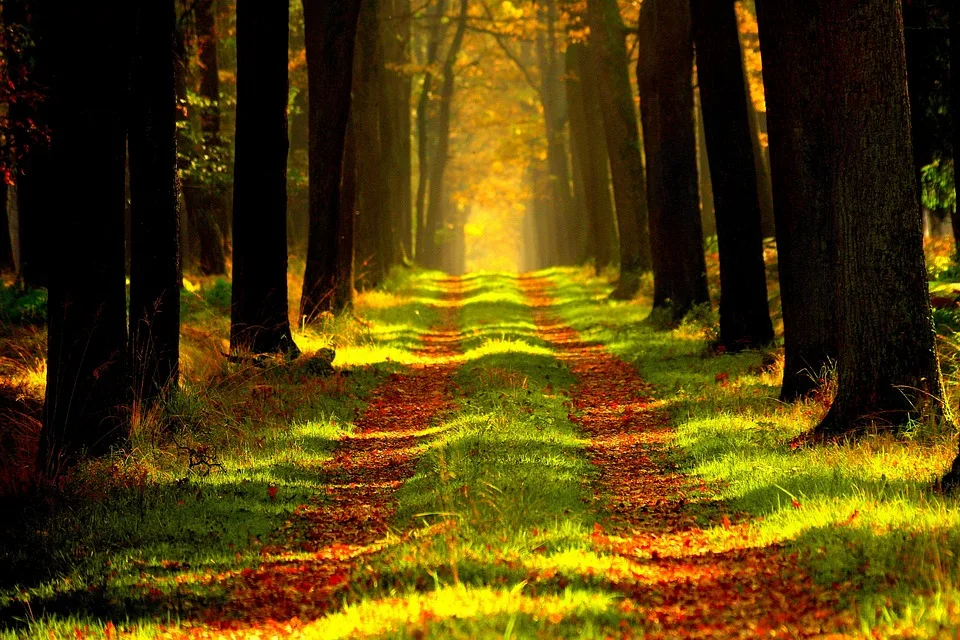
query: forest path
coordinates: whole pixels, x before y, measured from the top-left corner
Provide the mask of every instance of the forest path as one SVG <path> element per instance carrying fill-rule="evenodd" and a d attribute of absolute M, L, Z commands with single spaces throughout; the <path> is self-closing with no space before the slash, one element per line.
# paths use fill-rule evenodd
<path fill-rule="evenodd" d="M 747 521 L 733 523 L 710 502 L 711 488 L 679 472 L 671 457 L 672 428 L 666 411 L 654 406 L 653 388 L 642 380 L 633 367 L 607 352 L 601 344 L 588 342 L 558 317 L 552 283 L 547 278 L 527 277 L 519 282 L 533 309 L 538 334 L 555 349 L 557 358 L 577 376 L 569 395 L 575 410 L 570 417 L 588 438 L 587 455 L 600 473 L 592 490 L 606 517 L 607 528 L 595 524 L 592 542 L 598 552 L 611 554 L 625 562 L 605 573 L 612 587 L 623 594 L 622 611 L 632 609 L 651 625 L 644 638 L 759 638 L 846 637 L 854 632 L 854 620 L 841 601 L 842 595 L 816 587 L 797 565 L 797 556 L 786 556 L 780 547 L 751 540 Z M 720 540 L 698 524 L 698 517 L 730 533 Z"/>
<path fill-rule="evenodd" d="M 422 361 L 399 373 L 392 373 L 378 388 L 374 389 L 362 414 L 354 422 L 354 431 L 340 440 L 332 458 L 323 464 L 324 492 L 309 504 L 301 505 L 262 551 L 263 560 L 258 568 L 245 570 L 228 588 L 228 606 L 205 612 L 205 631 L 218 630 L 236 638 L 291 633 L 301 621 L 318 618 L 338 604 L 338 593 L 347 586 L 349 577 L 364 557 L 380 550 L 396 506 L 395 491 L 414 474 L 418 459 L 436 431 L 432 426 L 453 409 L 453 375 L 461 340 L 459 313 L 462 297 L 461 282 L 456 277 L 437 281 L 443 292 L 439 301 L 440 321 L 421 336 L 422 345 L 414 352 Z"/>

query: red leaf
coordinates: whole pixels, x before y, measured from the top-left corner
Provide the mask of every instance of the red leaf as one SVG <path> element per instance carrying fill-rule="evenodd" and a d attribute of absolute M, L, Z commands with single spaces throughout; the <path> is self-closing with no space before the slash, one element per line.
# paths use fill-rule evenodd
<path fill-rule="evenodd" d="M 270 500 L 275 500 L 276 496 L 278 492 L 278 488 L 272 485 L 268 487 L 268 493 Z"/>

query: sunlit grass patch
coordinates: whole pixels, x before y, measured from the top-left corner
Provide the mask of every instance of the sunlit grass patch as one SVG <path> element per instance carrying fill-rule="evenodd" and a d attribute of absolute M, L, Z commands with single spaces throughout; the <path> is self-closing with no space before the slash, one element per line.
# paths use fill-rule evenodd
<path fill-rule="evenodd" d="M 705 532 L 711 548 L 738 545 L 787 544 L 787 552 L 797 552 L 811 575 L 823 585 L 851 583 L 860 590 L 859 613 L 866 628 L 917 628 L 922 635 L 959 628 L 957 589 L 960 579 L 960 510 L 956 498 L 941 498 L 930 489 L 956 454 L 956 437 L 918 424 L 899 439 L 878 433 L 849 445 L 790 448 L 791 438 L 813 427 L 829 407 L 829 398 L 819 397 L 789 405 L 777 401 L 783 357 L 752 353 L 711 357 L 705 347 L 711 333 L 707 314 L 673 329 L 661 329 L 647 321 L 650 299 L 596 306 L 610 286 L 573 269 L 552 276 L 562 303 L 558 310 L 585 337 L 602 342 L 613 352 L 636 365 L 647 380 L 656 385 L 657 405 L 669 411 L 674 423 L 677 461 L 689 475 L 706 479 L 715 489 L 715 503 L 732 518 L 750 516 L 742 526 L 707 525 Z M 943 368 L 954 370 L 948 359 Z"/>

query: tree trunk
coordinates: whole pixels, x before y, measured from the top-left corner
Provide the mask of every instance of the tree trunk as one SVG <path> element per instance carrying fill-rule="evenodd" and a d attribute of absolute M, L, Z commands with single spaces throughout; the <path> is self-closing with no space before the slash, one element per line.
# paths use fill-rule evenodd
<path fill-rule="evenodd" d="M 768 304 L 754 157 L 746 104 L 749 97 L 743 74 L 734 6 L 727 0 L 693 0 L 691 3 L 699 85 L 714 193 L 720 260 L 720 281 L 721 285 L 719 345 L 732 352 L 764 345 L 774 339 Z"/>
<path fill-rule="evenodd" d="M 568 93 L 568 102 L 571 112 L 571 136 L 582 140 L 584 150 L 584 187 L 593 244 L 591 248 L 597 273 L 615 262 L 616 232 L 616 221 L 610 191 L 611 178 L 608 152 L 602 118 L 596 107 L 599 101 L 599 94 L 593 58 L 586 45 L 573 43 L 567 47 L 571 68 L 575 70 L 576 81 L 568 83 L 568 90 L 579 87 L 581 94 L 576 100 Z M 578 125 L 574 120 L 582 118 L 582 125 Z"/>
<path fill-rule="evenodd" d="M 771 177 L 768 158 L 760 141 L 761 131 L 760 118 L 752 98 L 749 93 L 749 84 L 745 100 L 750 130 L 750 139 L 753 149 L 754 167 L 756 178 L 756 189 L 760 209 L 762 238 L 776 237 L 776 229 Z M 745 84 L 747 81 L 746 70 L 742 67 L 742 74 Z"/>
<path fill-rule="evenodd" d="M 357 213 L 357 138 L 352 117 L 348 122 L 344 144 L 342 171 L 340 190 L 340 210 L 337 221 L 338 225 L 336 232 L 336 260 L 335 265 L 336 275 L 334 279 L 330 311 L 334 313 L 339 313 L 352 308 L 355 296 L 354 282 L 355 278 L 354 249 L 354 225 Z"/>
<path fill-rule="evenodd" d="M 176 15 L 173 0 L 165 2 L 144 2 L 139 5 L 135 34 L 129 131 L 129 156 L 131 201 L 130 332 L 131 364 L 135 397 L 148 407 L 164 390 L 176 388 L 178 375 L 180 314 L 179 291 L 179 201 L 177 188 L 174 65 L 174 35 Z"/>
<path fill-rule="evenodd" d="M 352 272 L 349 287 L 338 281 L 343 272 L 339 266 L 344 260 L 340 255 L 339 228 L 354 221 L 341 221 L 341 184 L 345 139 L 350 111 L 356 32 L 361 0 L 332 3 L 322 0 L 307 0 L 304 4 L 306 32 L 306 53 L 309 90 L 309 230 L 306 267 L 299 314 L 308 322 L 315 320 L 321 313 L 342 308 L 348 302 L 336 299 L 336 291 L 353 291 Z M 352 241 L 350 260 L 352 264 Z"/>
<path fill-rule="evenodd" d="M 237 101 L 233 210 L 234 248 L 230 351 L 297 354 L 297 348 L 292 339 L 289 321 L 287 293 L 286 189 L 288 70 L 288 4 L 282 3 L 254 4 L 254 0 L 238 0 L 237 7 Z"/>
<path fill-rule="evenodd" d="M 821 73 L 829 55 L 820 44 L 820 11 L 816 2 L 797 3 L 780 0 L 756 0 L 761 50 L 765 67 L 764 79 L 775 213 L 776 217 L 779 277 L 784 333 L 784 374 L 780 397 L 784 401 L 792 401 L 811 393 L 837 357 L 836 337 L 834 229 L 832 204 L 829 197 L 832 174 L 824 159 L 829 153 L 825 131 L 827 115 Z"/>
<path fill-rule="evenodd" d="M 402 69 L 408 60 L 411 5 L 410 0 L 381 0 L 383 55 L 385 65 L 381 86 L 381 128 L 387 202 L 386 211 L 389 223 L 381 227 L 381 250 L 384 254 L 387 268 L 412 255 L 412 222 L 410 206 L 410 181 L 411 177 L 410 154 L 410 76 Z"/>
<path fill-rule="evenodd" d="M 432 21 L 427 47 L 426 68 L 416 111 L 418 150 L 418 181 L 416 197 L 416 220 L 415 253 L 417 261 L 423 264 L 428 252 L 428 244 L 433 248 L 433 241 L 428 239 L 429 234 L 427 220 L 427 191 L 429 186 L 430 164 L 429 149 L 430 145 L 429 116 L 430 98 L 434 76 L 432 69 L 436 63 L 439 55 L 439 49 L 445 30 L 445 23 L 441 18 L 445 15 L 447 0 L 438 0 L 435 6 L 435 12 L 431 17 Z"/>
<path fill-rule="evenodd" d="M 830 194 L 835 214 L 838 263 L 838 392 L 829 412 L 814 432 L 820 437 L 860 432 L 870 424 L 901 426 L 909 420 L 939 420 L 951 413 L 941 405 L 945 396 L 935 346 L 923 251 L 920 209 L 913 168 L 901 9 L 898 3 L 821 0 L 821 39 L 830 55 L 824 79 L 827 111 L 832 116 L 826 129 L 829 154 L 821 158 L 835 177 Z"/>
<path fill-rule="evenodd" d="M 107 4 L 63 3 L 49 18 L 49 25 L 42 35 L 50 54 L 50 91 L 45 102 L 51 130 L 49 185 L 50 223 L 45 232 L 58 267 L 49 271 L 47 380 L 44 418 L 38 454 L 38 468 L 56 474 L 82 454 L 101 455 L 126 439 L 128 423 L 126 407 L 130 388 L 126 354 L 126 325 L 124 255 L 124 176 L 125 100 L 128 55 L 126 39 L 116 35 L 133 31 L 129 11 Z M 90 101 L 90 60 L 96 60 L 98 101 Z M 119 22 L 126 27 L 118 32 L 111 30 Z M 95 172 L 81 171 L 79 167 L 95 167 Z"/>
<path fill-rule="evenodd" d="M 445 241 L 446 207 L 444 176 L 448 160 L 452 102 L 456 84 L 455 64 L 465 33 L 467 24 L 468 0 L 461 0 L 456 31 L 449 48 L 442 72 L 442 83 L 437 120 L 437 131 L 436 152 L 431 168 L 429 180 L 429 198 L 426 223 L 425 251 L 422 257 L 422 262 L 425 267 L 432 269 L 442 268 L 442 245 Z"/>
<path fill-rule="evenodd" d="M 595 185 L 588 183 L 592 180 L 587 138 L 590 134 L 586 124 L 586 115 L 583 100 L 583 55 L 583 43 L 572 42 L 568 44 L 565 56 L 565 79 L 566 97 L 569 113 L 571 160 L 574 187 L 573 212 L 572 218 L 574 238 L 580 245 L 577 255 L 577 262 L 593 259 L 595 267 L 599 269 L 595 248 L 597 244 L 596 229 L 591 213 L 595 205 L 591 197 Z"/>
<path fill-rule="evenodd" d="M 651 237 L 651 259 L 654 274 L 661 274 L 660 278 L 655 278 L 655 284 L 663 288 L 664 251 L 673 250 L 656 241 L 663 225 L 663 199 L 662 152 L 660 146 L 660 123 L 658 53 L 657 49 L 659 0 L 649 0 L 641 6 L 638 29 L 638 57 L 637 76 L 640 101 L 640 110 L 644 144 L 647 185 L 647 205 L 649 226 Z M 655 291 L 655 299 L 663 298 L 663 291 Z"/>
<path fill-rule="evenodd" d="M 587 0 L 587 13 L 590 32 L 588 51 L 592 52 L 597 76 L 599 104 L 609 153 L 619 234 L 620 256 L 620 279 L 612 297 L 619 299 L 630 299 L 638 292 L 641 273 L 651 267 L 650 244 L 647 215 L 645 182 L 638 124 L 627 64 L 627 55 L 623 35 L 623 26 L 616 0 Z"/>
<path fill-rule="evenodd" d="M 388 206 L 381 126 L 382 99 L 381 88 L 383 81 L 383 49 L 380 34 L 379 0 L 363 0 L 357 29 L 353 84 L 353 117 L 356 128 L 357 146 L 358 217 L 355 222 L 355 251 L 360 264 L 355 278 L 364 287 L 374 287 L 382 281 L 386 273 L 389 258 L 386 254 L 384 235 L 391 236 Z"/>
<path fill-rule="evenodd" d="M 551 205 L 547 215 L 556 229 L 554 246 L 550 250 L 552 264 L 572 265 L 576 263 L 576 247 L 577 239 L 573 231 L 573 198 L 570 187 L 570 173 L 568 165 L 568 156 L 564 139 L 564 129 L 567 119 L 567 106 L 564 100 L 556 42 L 556 28 L 557 14 L 555 0 L 547 0 L 540 7 L 540 18 L 546 30 L 537 34 L 536 46 L 537 59 L 540 72 L 540 97 L 543 108 L 547 148 L 547 160 L 550 173 L 549 177 Z"/>
<path fill-rule="evenodd" d="M 661 183 L 649 190 L 659 189 L 660 215 L 651 217 L 651 240 L 654 250 L 654 308 L 669 308 L 674 319 L 678 320 L 695 305 L 709 302 L 701 225 L 693 109 L 693 47 L 688 0 L 656 0 L 653 6 L 655 30 L 656 140 L 650 146 L 659 168 L 649 176 Z"/>
<path fill-rule="evenodd" d="M 11 271 L 15 269 L 13 249 L 11 238 L 7 203 L 9 190 L 6 181 L 0 176 L 0 272 Z"/>

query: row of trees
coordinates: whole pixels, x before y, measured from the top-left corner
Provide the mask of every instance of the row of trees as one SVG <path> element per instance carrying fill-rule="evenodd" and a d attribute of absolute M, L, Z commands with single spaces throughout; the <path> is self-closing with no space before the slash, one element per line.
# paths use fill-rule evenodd
<path fill-rule="evenodd" d="M 542 124 L 542 146 L 532 145 L 530 216 L 538 266 L 593 260 L 598 269 L 620 257 L 616 299 L 635 296 L 644 271 L 653 270 L 655 306 L 676 319 L 708 300 L 702 226 L 704 168 L 709 167 L 721 269 L 720 350 L 736 351 L 772 341 L 763 258 L 765 169 L 743 65 L 734 4 L 729 0 L 644 0 L 635 25 L 625 25 L 617 0 L 487 4 L 484 0 L 437 0 L 415 10 L 408 0 L 302 1 L 307 82 L 308 234 L 300 317 L 307 322 L 352 304 L 356 258 L 372 283 L 405 259 L 458 273 L 465 268 L 464 207 L 453 201 L 449 177 L 458 89 L 478 62 L 462 56 L 468 32 L 487 35 L 525 81 Z M 179 216 L 177 144 L 184 145 L 184 110 L 185 10 L 169 2 L 133 2 L 121 12 L 18 2 L 4 4 L 4 20 L 25 30 L 31 63 L 22 62 L 21 85 L 35 84 L 43 99 L 17 101 L 51 142 L 23 150 L 17 177 L 21 273 L 27 281 L 36 255 L 52 256 L 70 268 L 52 268 L 44 275 L 50 293 L 47 403 L 41 456 L 45 463 L 107 450 L 125 436 L 124 406 L 147 407 L 177 382 Z M 879 420 L 898 426 L 913 418 L 950 421 L 935 351 L 923 262 L 916 146 L 912 145 L 903 16 L 897 3 L 757 1 L 784 324 L 785 373 L 781 397 L 791 401 L 812 391 L 811 372 L 838 363 L 838 395 L 817 436 L 856 432 Z M 184 181 L 192 226 L 232 237 L 233 283 L 231 350 L 296 355 L 287 308 L 290 6 L 238 0 L 235 13 L 236 95 L 231 216 L 218 215 L 217 193 Z M 191 5 L 201 68 L 203 148 L 222 147 L 211 1 Z M 124 227 L 129 228 L 130 315 L 126 316 L 124 296 Z M 98 60 L 98 102 L 88 97 L 88 59 Z M 636 44 L 639 118 L 631 82 L 629 42 Z M 125 226 L 124 190 L 129 189 L 129 219 Z M 40 235 L 28 228 L 38 219 L 46 225 Z M 959 464 L 945 482 L 960 483 Z M 122 38 L 106 27 L 120 19 Z M 697 94 L 703 132 L 698 136 Z"/>

